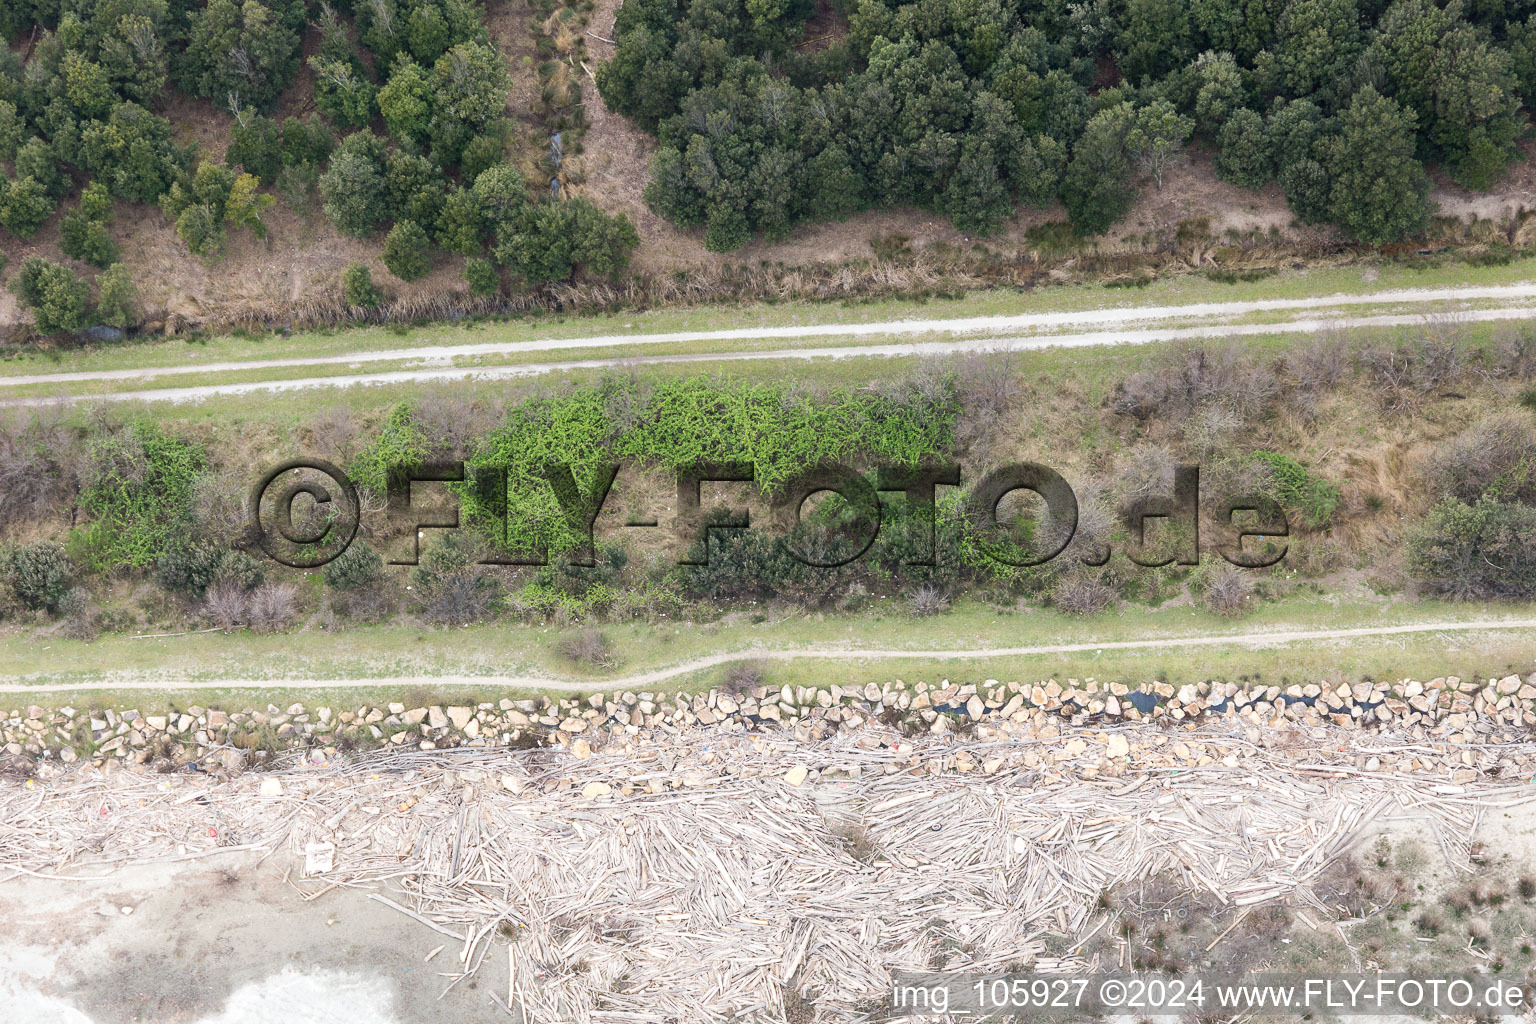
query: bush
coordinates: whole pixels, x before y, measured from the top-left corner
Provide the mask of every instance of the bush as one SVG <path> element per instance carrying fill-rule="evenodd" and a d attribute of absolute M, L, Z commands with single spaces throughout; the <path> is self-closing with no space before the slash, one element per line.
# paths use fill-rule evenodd
<path fill-rule="evenodd" d="M 1260 450 L 1253 453 L 1252 460 L 1264 468 L 1269 494 L 1287 511 L 1302 516 L 1312 529 L 1323 529 L 1329 525 L 1340 500 L 1340 492 L 1337 485 L 1314 475 L 1294 459 L 1281 453 Z"/>
<path fill-rule="evenodd" d="M 431 244 L 426 232 L 416 222 L 405 220 L 395 224 L 387 235 L 382 258 L 387 268 L 403 281 L 414 281 L 426 275 L 431 269 L 430 250 Z"/>
<path fill-rule="evenodd" d="M 204 452 L 195 443 L 167 434 L 151 422 L 139 420 L 117 429 L 99 428 L 88 440 L 79 505 L 91 520 L 81 531 L 97 568 L 142 567 L 152 565 L 185 536 L 191 520 L 191 504 L 195 482 L 204 467 Z"/>
<path fill-rule="evenodd" d="M 324 578 L 327 585 L 337 590 L 352 591 L 374 587 L 383 581 L 386 575 L 382 557 L 373 547 L 358 539 L 339 556 L 324 567 Z"/>
<path fill-rule="evenodd" d="M 1470 503 L 1485 495 L 1497 500 L 1536 504 L 1536 435 L 1527 416 L 1511 412 L 1489 416 L 1431 453 L 1425 474 L 1437 497 L 1448 497 Z"/>
<path fill-rule="evenodd" d="M 204 603 L 204 613 L 216 627 L 229 631 L 246 622 L 248 614 L 248 596 L 246 590 L 233 581 L 225 581 L 217 584 L 209 590 Z"/>
<path fill-rule="evenodd" d="M 1196 591 L 1201 603 L 1207 610 L 1221 615 L 1236 616 L 1246 610 L 1255 591 L 1253 579 L 1250 573 L 1221 560 L 1197 571 L 1196 577 L 1192 582 L 1192 589 Z"/>
<path fill-rule="evenodd" d="M 1066 613 L 1084 615 L 1097 613 L 1111 606 L 1117 599 L 1116 591 L 1091 575 L 1078 572 L 1063 576 L 1054 586 L 1051 593 L 1052 604 Z"/>
<path fill-rule="evenodd" d="M 372 282 L 370 269 L 365 264 L 355 263 L 346 268 L 343 274 L 343 297 L 348 306 L 358 308 L 375 308 L 383 302 L 383 296 Z"/>
<path fill-rule="evenodd" d="M 584 668 L 609 669 L 619 665 L 619 658 L 611 641 L 606 634 L 593 627 L 584 627 L 576 635 L 562 640 L 558 646 L 560 654 Z"/>
<path fill-rule="evenodd" d="M 413 576 L 422 604 L 423 615 L 428 621 L 453 625 L 461 625 L 490 617 L 494 604 L 504 595 L 500 584 L 476 563 L 482 555 L 478 539 L 456 530 L 421 551 L 420 563 Z"/>
<path fill-rule="evenodd" d="M 18 548 L 9 553 L 5 563 L 7 582 L 20 601 L 29 608 L 55 611 L 64 604 L 74 586 L 74 569 L 64 548 L 54 544 L 43 543 Z"/>
<path fill-rule="evenodd" d="M 1406 572 L 1430 591 L 1458 599 L 1521 598 L 1536 596 L 1536 508 L 1482 497 L 1474 505 L 1448 498 L 1435 505 L 1420 528 L 1409 536 Z"/>
<path fill-rule="evenodd" d="M 727 670 L 722 682 L 722 688 L 728 693 L 738 697 L 749 694 L 764 684 L 765 676 L 761 662 L 755 661 L 733 663 Z"/>
<path fill-rule="evenodd" d="M 268 582 L 255 589 L 250 595 L 248 603 L 248 616 L 251 627 L 259 632 L 270 633 L 279 631 L 290 625 L 298 613 L 298 589 L 292 582 Z"/>
<path fill-rule="evenodd" d="M 941 589 L 930 584 L 922 584 L 909 596 L 909 603 L 913 616 L 921 618 L 928 617 L 941 613 L 949 608 L 950 602 Z"/>
<path fill-rule="evenodd" d="M 157 561 L 154 575 L 157 583 L 169 592 L 201 597 L 219 582 L 231 582 L 246 591 L 262 583 L 264 572 L 262 564 L 243 552 L 200 540 L 191 540 L 176 544 Z"/>

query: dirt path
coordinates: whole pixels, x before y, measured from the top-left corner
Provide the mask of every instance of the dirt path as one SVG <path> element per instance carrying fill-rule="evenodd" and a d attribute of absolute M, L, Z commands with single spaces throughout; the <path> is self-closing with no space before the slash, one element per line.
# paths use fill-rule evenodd
<path fill-rule="evenodd" d="M 882 357 L 940 356 L 984 352 L 1011 352 L 1063 347 L 1146 344 L 1184 339 L 1284 334 L 1312 334 L 1326 329 L 1410 326 L 1423 323 L 1423 313 L 1352 318 L 1310 319 L 1272 323 L 974 339 L 852 346 L 716 352 L 521 363 L 502 366 L 467 366 L 269 380 L 213 385 L 0 399 L 0 407 L 38 407 L 89 401 L 147 401 L 194 402 L 214 397 L 320 388 L 436 382 L 468 379 L 485 381 L 536 376 L 554 373 L 646 365 L 732 362 L 799 359 L 804 360 Z M 1536 306 L 1458 312 L 1460 323 L 1536 319 Z M 210 367 L 137 371 L 103 371 L 111 374 L 213 373 Z M 619 344 L 619 339 L 568 339 L 559 346 L 574 348 Z M 39 378 L 0 378 L 0 386 L 43 381 Z M 441 349 L 401 351 L 430 353 L 433 362 L 450 358 Z M 301 365 L 294 361 L 275 361 L 269 364 L 231 364 L 236 365 Z M 508 352 L 519 344 L 547 344 L 536 342 L 491 346 Z M 358 357 L 326 358 L 332 362 L 356 363 Z M 811 327 L 804 330 L 816 335 L 828 333 L 826 328 Z M 913 328 L 929 334 L 933 327 Z"/>
<path fill-rule="evenodd" d="M 979 659 L 1158 648 L 1170 649 L 1236 645 L 1255 648 L 1309 641 L 1321 642 L 1422 633 L 1536 629 L 1536 619 L 1437 622 L 1331 630 L 1287 630 L 1135 640 L 1091 642 L 1016 647 L 921 650 L 886 648 L 814 648 L 758 649 L 710 655 L 659 669 L 606 679 L 575 681 L 536 676 L 481 676 L 447 675 L 381 677 L 353 679 L 180 680 L 176 679 L 130 680 L 102 679 L 90 682 L 34 686 L 18 684 L 0 685 L 0 693 L 24 694 L 109 689 L 115 690 L 270 689 L 280 688 L 313 690 L 376 687 L 424 687 L 473 686 L 589 693 L 599 691 L 641 689 L 710 668 L 741 661 L 785 661 L 802 660 L 853 661 Z"/>
<path fill-rule="evenodd" d="M 1172 326 L 1164 330 L 1108 331 L 1062 335 L 992 337 L 1009 332 L 1037 332 L 1074 326 L 1131 324 L 1233 317 L 1258 313 L 1362 305 L 1536 299 L 1536 283 L 1465 288 L 1413 289 L 1242 302 L 1136 307 L 962 318 L 744 328 L 709 331 L 620 334 L 469 345 L 405 348 L 342 354 L 91 371 L 60 372 L 0 377 L 0 386 L 148 380 L 169 375 L 205 375 L 309 366 L 349 366 L 366 363 L 411 361 L 442 364 L 457 359 L 576 349 L 779 339 L 922 334 L 983 335 L 963 341 L 914 343 L 891 346 L 828 347 L 525 364 L 513 367 L 424 369 L 390 374 L 359 374 L 119 393 L 104 397 L 147 400 L 186 400 L 252 391 L 483 376 L 530 375 L 567 369 L 612 366 L 618 363 L 721 359 L 838 358 L 845 354 L 882 355 L 1152 342 L 1179 338 L 1277 332 L 1311 332 L 1326 327 L 1391 326 L 1419 323 L 1421 315 L 1296 320 L 1279 324 L 1193 327 Z M 1536 309 L 1522 307 L 1454 312 L 1458 319 L 1471 321 L 1536 318 Z M 7 401 L 8 406 L 74 400 L 72 395 Z"/>

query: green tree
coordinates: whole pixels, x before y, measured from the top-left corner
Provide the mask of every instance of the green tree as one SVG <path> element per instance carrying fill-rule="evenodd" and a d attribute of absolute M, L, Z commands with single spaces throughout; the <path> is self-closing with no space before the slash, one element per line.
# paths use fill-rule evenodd
<path fill-rule="evenodd" d="M 1244 105 L 1246 94 L 1241 71 L 1231 53 L 1208 51 L 1198 57 L 1194 66 L 1198 87 L 1195 104 L 1196 122 L 1201 131 L 1214 134 L 1219 131 L 1233 112 Z"/>
<path fill-rule="evenodd" d="M 404 281 L 413 281 L 425 276 L 431 269 L 430 249 L 431 243 L 425 230 L 413 221 L 405 220 L 396 223 L 387 234 L 382 257 L 387 268 L 397 277 Z"/>
<path fill-rule="evenodd" d="M 373 119 L 376 107 L 376 89 L 355 61 L 333 60 L 315 54 L 308 61 L 314 75 L 316 106 L 339 128 L 358 128 L 368 125 Z"/>
<path fill-rule="evenodd" d="M 0 178 L 0 225 L 19 238 L 31 238 L 54 212 L 56 204 L 45 188 L 33 178 L 29 176 L 14 180 Z"/>
<path fill-rule="evenodd" d="M 389 198 L 384 175 L 383 161 L 385 156 L 382 141 L 366 130 L 346 137 L 331 158 L 329 166 L 319 180 L 319 188 L 325 213 L 342 233 L 357 237 L 367 237 L 389 216 Z"/>
<path fill-rule="evenodd" d="M 126 266 L 115 262 L 97 277 L 98 292 L 97 319 L 102 323 L 119 328 L 128 328 L 139 321 L 139 308 L 138 293 L 131 274 Z"/>
<path fill-rule="evenodd" d="M 114 108 L 107 122 L 91 121 L 81 129 L 79 165 L 97 180 L 105 183 L 113 195 L 121 199 L 153 204 L 190 163 L 192 150 L 179 150 L 173 143 L 170 123 L 133 103 L 125 103 Z"/>
<path fill-rule="evenodd" d="M 375 308 L 383 302 L 383 296 L 371 280 L 371 273 L 367 265 L 360 263 L 355 263 L 348 266 L 343 274 L 343 296 L 347 306 L 361 308 Z"/>
<path fill-rule="evenodd" d="M 234 226 L 250 228 L 258 238 L 266 238 L 266 227 L 262 219 L 262 213 L 276 202 L 272 196 L 258 192 L 259 181 L 252 174 L 242 173 L 232 183 L 225 207 L 225 219 Z"/>
<path fill-rule="evenodd" d="M 26 122 L 18 112 L 16 105 L 8 100 L 0 99 L 0 162 L 13 160 L 27 130 Z"/>
<path fill-rule="evenodd" d="M 1157 78 L 1187 63 L 1193 55 L 1195 37 L 1189 15 L 1189 5 L 1183 0 L 1125 0 L 1118 22 L 1115 51 L 1119 67 L 1127 79 L 1134 81 Z"/>
<path fill-rule="evenodd" d="M 10 282 L 10 288 L 22 304 L 33 310 L 37 330 L 44 335 L 80 330 L 87 325 L 89 287 L 73 270 L 40 257 L 30 257 L 23 261 Z"/>
<path fill-rule="evenodd" d="M 456 163 L 463 148 L 474 135 L 504 115 L 510 82 L 501 54 L 492 47 L 476 42 L 455 45 L 440 57 L 433 66 L 431 81 L 433 108 L 428 130 L 434 148 L 441 153 L 445 163 Z"/>
<path fill-rule="evenodd" d="M 1277 18 L 1275 36 L 1266 49 L 1255 56 L 1255 72 L 1268 93 L 1294 97 L 1310 96 L 1335 80 L 1342 78 L 1364 49 L 1356 0 L 1290 0 L 1281 9 Z"/>
<path fill-rule="evenodd" d="M 969 143 L 963 148 L 960 160 L 945 189 L 940 201 L 941 207 L 956 229 L 985 236 L 994 233 L 1013 214 L 1013 203 L 1006 183 L 998 171 L 996 155 L 986 143 Z"/>
<path fill-rule="evenodd" d="M 60 197 L 72 189 L 72 182 L 59 168 L 59 162 L 53 147 L 41 138 L 34 137 L 19 148 L 14 161 L 15 172 L 18 178 L 30 177 L 43 187 L 51 197 Z"/>
<path fill-rule="evenodd" d="M 282 131 L 272 118 L 242 112 L 231 125 L 230 140 L 225 159 L 230 166 L 240 166 L 266 186 L 275 183 L 283 161 Z"/>
<path fill-rule="evenodd" d="M 1373 244 L 1392 241 L 1424 231 L 1433 208 L 1426 174 L 1414 155 L 1416 116 L 1368 86 L 1356 94 L 1347 109 L 1339 116 L 1339 134 L 1328 147 L 1328 169 L 1331 182 L 1330 201 L 1333 221 L 1358 240 Z"/>
<path fill-rule="evenodd" d="M 1218 150 L 1214 163 L 1216 172 L 1222 179 L 1245 188 L 1256 189 L 1261 188 L 1270 181 L 1274 174 L 1263 118 L 1256 112 L 1246 108 L 1238 108 L 1228 119 L 1218 134 Z"/>
<path fill-rule="evenodd" d="M 104 269 L 118 260 L 119 251 L 106 225 L 113 215 L 113 203 L 107 189 L 99 183 L 93 183 L 83 190 L 80 205 L 62 218 L 60 230 L 60 247 L 65 255 Z"/>
<path fill-rule="evenodd" d="M 484 250 L 484 236 L 486 228 L 480 199 L 472 189 L 465 189 L 455 185 L 450 188 L 445 197 L 443 207 L 438 219 L 436 241 L 447 252 L 473 257 Z"/>
<path fill-rule="evenodd" d="M 1056 197 L 1067 162 L 1067 150 L 1063 144 L 1051 136 L 1042 134 L 1021 143 L 1013 176 L 1017 187 L 1019 201 L 1028 207 L 1043 207 L 1049 205 Z"/>
<path fill-rule="evenodd" d="M 189 37 L 179 73 L 185 91 L 231 106 L 248 104 L 261 108 L 270 106 L 298 70 L 300 37 L 295 29 L 257 0 L 208 0 L 206 7 L 188 12 Z"/>
<path fill-rule="evenodd" d="M 1127 140 L 1135 126 L 1136 114 L 1129 103 L 1122 103 L 1097 113 L 1089 122 L 1082 137 L 1078 139 L 1062 180 L 1061 196 L 1075 230 L 1082 235 L 1099 235 L 1128 212 L 1136 196 L 1132 158 Z"/>
<path fill-rule="evenodd" d="M 1131 129 L 1126 138 L 1127 147 L 1153 176 L 1158 189 L 1162 188 L 1167 161 L 1181 149 L 1193 129 L 1193 120 L 1178 113 L 1168 100 L 1157 100 L 1149 105 L 1136 110 Z"/>
<path fill-rule="evenodd" d="M 501 277 L 499 269 L 493 260 L 482 257 L 471 257 L 465 261 L 465 277 L 472 293 L 481 296 L 489 296 L 497 294 L 501 287 Z"/>
<path fill-rule="evenodd" d="M 429 233 L 435 230 L 445 199 L 442 171 L 431 160 L 396 149 L 388 155 L 385 178 L 390 208 L 390 215 L 393 219 L 414 221 Z"/>
<path fill-rule="evenodd" d="M 406 54 L 402 53 L 396 57 L 387 82 L 377 93 L 377 102 L 390 134 L 394 138 L 414 144 L 424 143 L 427 139 L 432 117 L 432 87 L 426 72 Z"/>

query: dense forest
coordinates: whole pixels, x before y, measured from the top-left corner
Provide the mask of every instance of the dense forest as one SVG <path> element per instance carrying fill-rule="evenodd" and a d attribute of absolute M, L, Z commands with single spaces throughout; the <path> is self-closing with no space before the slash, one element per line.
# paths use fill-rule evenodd
<path fill-rule="evenodd" d="M 264 234 L 263 213 L 281 197 L 302 209 L 316 201 L 340 232 L 357 237 L 383 236 L 383 261 L 392 274 L 407 282 L 428 273 L 436 249 L 464 256 L 469 287 L 492 294 L 512 280 L 527 287 L 566 279 L 578 272 L 609 275 L 624 266 L 637 240 L 633 226 L 580 199 L 559 202 L 544 189 L 530 189 L 507 157 L 509 74 L 485 30 L 479 0 L 341 0 L 333 4 L 291 0 L 6 0 L 0 7 L 0 34 L 16 44 L 0 52 L 0 225 L 21 240 L 33 236 L 72 193 L 80 198 L 60 222 L 60 248 L 70 258 L 102 269 L 93 303 L 89 286 L 72 268 L 32 256 L 10 275 L 10 288 L 34 311 L 40 332 L 77 330 L 89 324 L 126 325 L 134 318 L 133 284 L 119 264 L 111 226 L 117 203 L 158 204 L 192 254 L 218 260 L 232 229 Z M 235 115 L 224 163 L 177 143 L 173 124 L 159 112 L 174 90 L 207 100 Z M 278 120 L 270 115 L 301 69 L 304 34 L 319 41 L 308 59 L 317 114 Z M 382 299 L 365 265 L 346 273 L 346 301 L 365 307 Z"/>
<path fill-rule="evenodd" d="M 1518 157 L 1517 142 L 1527 128 L 1521 100 L 1536 88 L 1536 3 L 1526 0 L 1202 0 L 917 0 L 848 0 L 825 34 L 807 40 L 812 0 L 626 0 L 616 22 L 617 55 L 597 73 L 606 104 L 657 134 L 660 142 L 645 199 L 654 211 L 681 226 L 705 225 L 710 249 L 734 250 L 756 234 L 779 239 L 798 222 L 841 218 L 856 210 L 913 204 L 937 210 L 963 231 L 985 234 L 997 229 L 1019 207 L 1062 202 L 1080 234 L 1099 234 L 1127 213 L 1146 178 L 1160 188 L 1169 158 L 1196 138 L 1209 146 L 1222 179 L 1252 189 L 1277 181 L 1298 220 L 1337 226 L 1355 240 L 1378 244 L 1421 232 L 1433 211 L 1424 163 L 1435 162 L 1467 189 L 1486 190 Z"/>

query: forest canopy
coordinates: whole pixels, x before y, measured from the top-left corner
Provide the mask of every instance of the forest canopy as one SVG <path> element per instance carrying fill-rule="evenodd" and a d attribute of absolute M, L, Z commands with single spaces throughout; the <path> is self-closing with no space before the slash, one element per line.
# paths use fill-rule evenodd
<path fill-rule="evenodd" d="M 730 251 L 755 235 L 779 239 L 797 223 L 841 218 L 854 211 L 911 204 L 941 212 L 960 230 L 987 235 L 1022 207 L 1062 202 L 1080 233 L 1099 234 L 1127 213 L 1146 177 L 1160 187 L 1168 159 L 1194 138 L 1211 148 L 1219 176 L 1247 189 L 1277 181 L 1299 221 L 1337 226 L 1359 242 L 1382 243 L 1420 232 L 1433 212 L 1424 164 L 1433 161 L 1469 190 L 1486 190 L 1518 156 L 1517 141 L 1527 129 L 1521 98 L 1536 88 L 1536 4 L 1529 0 L 1394 0 L 1023 0 L 844 0 L 847 31 L 819 53 L 801 47 L 814 6 L 807 0 L 625 0 L 616 22 L 617 55 L 596 73 L 604 101 L 658 136 L 646 199 L 654 211 L 683 227 L 704 225 L 709 248 Z"/>
<path fill-rule="evenodd" d="M 530 288 L 585 272 L 609 276 L 624 266 L 638 240 L 632 225 L 579 199 L 564 201 L 528 184 L 508 160 L 510 74 L 484 27 L 481 0 L 2 0 L 0 36 L 21 42 L 0 52 L 0 228 L 28 240 L 77 192 L 81 203 L 61 216 L 61 252 L 105 270 L 120 254 L 110 228 L 117 202 L 158 205 L 192 255 L 220 259 L 234 230 L 265 237 L 264 214 L 281 194 L 302 211 L 316 204 L 343 234 L 382 241 L 384 264 L 403 281 L 429 272 L 435 249 L 474 259 L 468 283 L 483 295 L 511 283 Z M 73 329 L 123 315 L 113 278 L 93 317 L 73 269 L 35 265 L 12 289 L 36 312 L 39 328 Z M 173 124 L 163 114 L 175 89 L 234 115 L 222 162 L 177 142 Z M 305 107 L 309 87 L 317 114 L 274 117 L 285 96 L 289 109 Z M 306 34 L 317 45 L 306 61 L 302 54 Z"/>

